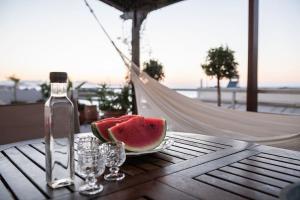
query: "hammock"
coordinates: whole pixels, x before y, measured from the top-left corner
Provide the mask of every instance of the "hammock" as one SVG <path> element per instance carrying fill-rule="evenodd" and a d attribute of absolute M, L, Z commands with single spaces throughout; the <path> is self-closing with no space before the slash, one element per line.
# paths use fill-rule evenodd
<path fill-rule="evenodd" d="M 239 140 L 269 144 L 281 143 L 294 138 L 300 136 L 300 120 L 299 116 L 293 116 L 270 114 L 238 111 L 214 106 L 204 103 L 199 100 L 189 98 L 166 87 L 150 77 L 144 72 L 137 74 L 135 70 L 131 70 L 131 79 L 134 85 L 135 89 L 138 113 L 144 116 L 149 116 L 164 117 L 167 121 L 169 130 L 197 133 L 221 137 L 225 137 Z"/>
<path fill-rule="evenodd" d="M 91 8 L 85 0 L 86 4 L 103 31 L 117 51 L 128 68 L 130 72 L 130 76 L 131 80 L 134 85 L 138 114 L 148 117 L 162 117 L 167 120 L 168 130 L 186 132 L 197 133 L 251 142 L 255 142 L 260 143 L 286 147 L 293 142 L 297 141 L 296 146 L 300 143 L 300 116 L 293 116 L 270 114 L 249 112 L 245 112 L 218 107 L 207 104 L 196 99 L 189 98 L 161 84 L 149 76 L 145 73 L 140 71 L 139 67 L 124 55 L 115 44 L 104 28 Z"/>

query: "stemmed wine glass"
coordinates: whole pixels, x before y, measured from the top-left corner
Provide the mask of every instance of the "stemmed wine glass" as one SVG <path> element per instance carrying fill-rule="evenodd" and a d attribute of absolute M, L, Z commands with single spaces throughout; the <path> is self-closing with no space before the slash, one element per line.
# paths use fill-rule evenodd
<path fill-rule="evenodd" d="M 103 186 L 101 184 L 97 184 L 97 181 L 96 176 L 99 176 L 103 174 L 105 170 L 105 156 L 103 151 L 102 150 L 100 142 L 97 138 L 90 136 L 85 136 L 87 137 L 82 137 L 78 139 L 77 146 L 78 164 L 78 168 L 80 172 L 84 177 L 85 175 L 85 184 L 81 186 L 80 185 L 79 192 L 83 194 L 90 195 L 96 194 L 102 191 L 103 190 Z"/>
<path fill-rule="evenodd" d="M 106 166 L 110 168 L 109 169 L 110 173 L 105 175 L 104 178 L 105 180 L 112 181 L 118 181 L 124 179 L 125 175 L 124 173 L 119 172 L 119 167 L 124 163 L 126 159 L 125 146 L 123 142 L 118 141 L 116 142 L 110 142 L 104 143 L 102 147 L 104 152 L 105 152 L 106 158 Z"/>

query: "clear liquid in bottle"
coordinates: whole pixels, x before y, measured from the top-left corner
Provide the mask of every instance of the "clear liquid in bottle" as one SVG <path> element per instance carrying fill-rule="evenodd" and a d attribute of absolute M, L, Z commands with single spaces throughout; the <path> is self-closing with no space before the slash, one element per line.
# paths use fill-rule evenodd
<path fill-rule="evenodd" d="M 57 188 L 73 184 L 74 182 L 74 110 L 73 104 L 67 96 L 67 74 L 63 72 L 50 72 L 51 90 L 51 95 L 45 104 L 45 126 L 46 170 L 46 180 L 48 185 L 52 188 Z"/>

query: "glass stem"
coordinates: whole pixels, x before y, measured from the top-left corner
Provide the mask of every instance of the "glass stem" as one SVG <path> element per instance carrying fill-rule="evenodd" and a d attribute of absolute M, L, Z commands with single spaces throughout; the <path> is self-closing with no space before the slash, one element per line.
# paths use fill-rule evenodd
<path fill-rule="evenodd" d="M 88 174 L 85 180 L 85 183 L 90 187 L 94 187 L 97 181 L 97 180 L 93 174 L 89 174 L 89 176 Z"/>
<path fill-rule="evenodd" d="M 110 170 L 111 174 L 115 175 L 118 174 L 119 170 L 119 167 L 112 167 L 108 170 Z"/>

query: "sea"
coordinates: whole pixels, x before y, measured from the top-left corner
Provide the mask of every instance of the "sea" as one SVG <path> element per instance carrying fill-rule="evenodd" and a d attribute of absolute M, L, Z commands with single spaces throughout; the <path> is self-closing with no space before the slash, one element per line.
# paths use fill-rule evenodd
<path fill-rule="evenodd" d="M 34 90 L 39 91 L 41 90 L 40 85 L 46 81 L 34 80 L 21 80 L 18 86 L 19 90 Z M 284 88 L 299 89 L 300 91 L 300 83 L 268 83 L 266 84 L 261 84 L 260 83 L 259 88 L 265 88 L 280 89 Z M 179 89 L 176 91 L 188 97 L 193 98 L 197 98 L 197 92 L 195 91 L 180 91 L 180 89 L 194 89 L 199 88 L 199 86 L 193 85 L 166 85 L 170 88 L 177 89 Z M 13 87 L 13 82 L 8 80 L 2 80 L 1 82 L 0 80 L 0 101 L 1 99 L 1 93 L 2 95 L 1 90 L 6 90 Z M 100 87 L 100 84 L 95 83 L 91 82 L 86 82 L 81 88 L 85 89 L 89 89 L 96 88 Z M 122 84 L 112 84 L 108 87 L 114 88 L 118 88 L 122 87 Z M 77 86 L 83 82 L 78 81 L 74 81 L 73 84 L 74 89 Z M 242 85 L 241 88 L 245 88 L 246 87 Z M 87 103 L 83 100 L 84 102 L 82 103 Z"/>

